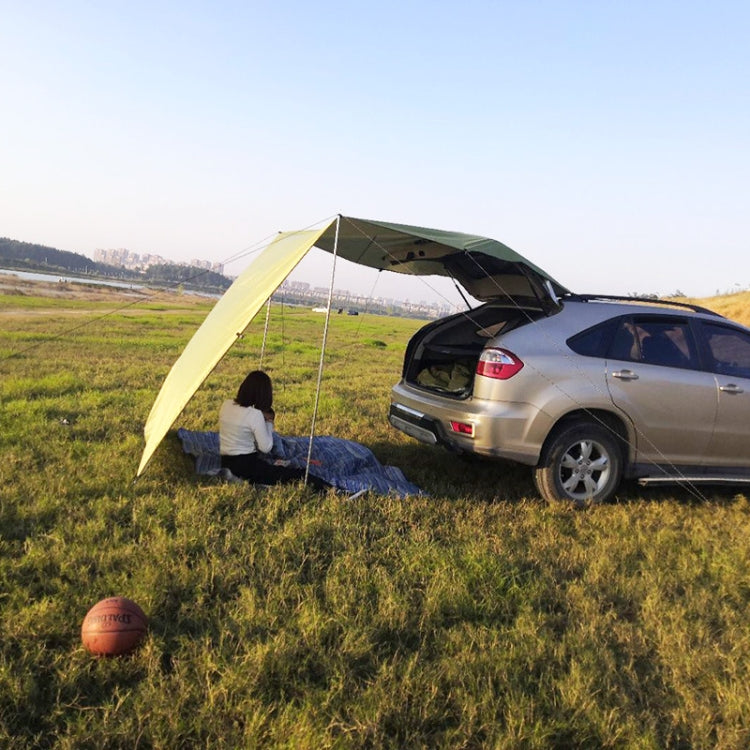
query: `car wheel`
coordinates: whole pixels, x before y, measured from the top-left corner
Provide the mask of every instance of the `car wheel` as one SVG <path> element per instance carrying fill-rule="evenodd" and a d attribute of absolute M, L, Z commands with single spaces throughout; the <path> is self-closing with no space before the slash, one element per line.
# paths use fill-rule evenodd
<path fill-rule="evenodd" d="M 570 501 L 580 506 L 604 502 L 612 496 L 620 482 L 622 474 L 622 456 L 617 437 L 603 426 L 589 422 L 578 422 L 562 429 L 552 436 L 539 464 L 534 471 L 535 483 L 542 497 L 549 502 Z"/>

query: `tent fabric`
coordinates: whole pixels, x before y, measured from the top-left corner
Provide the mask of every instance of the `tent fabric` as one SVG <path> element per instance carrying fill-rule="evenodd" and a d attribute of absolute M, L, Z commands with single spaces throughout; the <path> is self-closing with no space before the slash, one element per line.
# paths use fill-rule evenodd
<path fill-rule="evenodd" d="M 452 269 L 470 265 L 470 274 L 481 276 L 489 258 L 501 271 L 506 267 L 526 269 L 552 284 L 558 294 L 567 291 L 542 270 L 502 243 L 480 236 L 339 216 L 325 222 L 320 228 L 280 233 L 234 282 L 217 303 L 196 332 L 168 374 L 154 403 L 144 427 L 145 446 L 136 476 L 141 475 L 156 449 L 189 400 L 276 289 L 313 246 L 359 264 L 378 269 L 418 275 L 454 275 Z M 502 288 L 497 284 L 488 290 L 487 296 Z"/>
<path fill-rule="evenodd" d="M 140 476 L 157 447 L 192 396 L 272 294 L 310 249 L 328 226 L 321 229 L 282 233 L 270 243 L 235 281 L 219 300 L 189 342 L 167 376 L 149 414 L 144 430 L 145 447 L 137 473 Z"/>
<path fill-rule="evenodd" d="M 502 262 L 528 268 L 543 279 L 549 280 L 559 295 L 567 290 L 544 271 L 523 256 L 502 243 L 482 236 L 342 216 L 339 230 L 337 255 L 355 263 L 378 269 L 417 275 L 432 275 L 451 276 L 449 259 L 453 256 L 468 254 L 478 257 L 484 255 Z M 333 230 L 330 226 L 322 235 L 316 246 L 329 252 L 333 252 L 334 236 Z"/>

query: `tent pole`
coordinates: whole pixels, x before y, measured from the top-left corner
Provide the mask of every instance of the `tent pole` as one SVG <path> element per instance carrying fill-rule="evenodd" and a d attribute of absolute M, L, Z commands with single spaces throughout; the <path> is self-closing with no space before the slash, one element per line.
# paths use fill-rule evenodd
<path fill-rule="evenodd" d="M 342 215 L 337 215 L 336 224 L 333 253 L 333 260 L 329 287 L 327 309 L 320 356 L 318 374 L 312 419 L 305 473 L 305 484 L 308 480 L 312 449 L 322 378 L 325 352 L 331 312 L 338 244 L 340 221 Z"/>
<path fill-rule="evenodd" d="M 263 370 L 263 363 L 266 345 L 269 323 L 271 308 L 271 296 L 268 297 L 267 304 L 265 322 L 262 345 L 261 349 L 259 369 Z"/>

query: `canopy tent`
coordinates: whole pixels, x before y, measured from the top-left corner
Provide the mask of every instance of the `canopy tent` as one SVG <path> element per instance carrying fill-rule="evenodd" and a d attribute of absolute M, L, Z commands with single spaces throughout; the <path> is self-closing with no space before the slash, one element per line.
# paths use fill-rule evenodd
<path fill-rule="evenodd" d="M 253 261 L 219 300 L 189 342 L 169 372 L 153 405 L 144 428 L 145 444 L 137 475 L 141 475 L 156 449 L 193 395 L 273 293 L 312 247 L 316 247 L 361 265 L 407 274 L 452 276 L 476 299 L 488 299 L 499 296 L 554 296 L 568 291 L 542 270 L 502 243 L 478 236 L 340 216 L 327 221 L 321 228 L 280 233 Z"/>

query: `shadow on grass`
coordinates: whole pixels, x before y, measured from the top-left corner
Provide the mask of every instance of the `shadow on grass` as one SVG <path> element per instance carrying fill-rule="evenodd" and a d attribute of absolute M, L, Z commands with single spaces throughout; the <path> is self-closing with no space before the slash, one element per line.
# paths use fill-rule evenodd
<path fill-rule="evenodd" d="M 430 446 L 415 442 L 406 444 L 384 440 L 365 444 L 383 464 L 399 468 L 409 480 L 430 496 L 484 502 L 499 502 L 514 503 L 531 500 L 544 504 L 533 482 L 532 467 L 507 460 L 482 457 L 471 454 L 458 454 L 437 446 Z M 636 480 L 624 480 L 610 503 L 659 502 L 675 501 L 687 505 L 697 505 L 713 502 L 724 504 L 734 501 L 744 488 L 736 486 L 711 486 L 678 484 L 645 487 L 638 484 Z M 182 452 L 175 431 L 170 436 L 170 451 L 175 451 L 170 466 L 170 476 L 176 481 L 189 477 L 195 478 L 193 459 Z"/>
<path fill-rule="evenodd" d="M 399 445 L 385 441 L 368 445 L 382 463 L 396 466 L 402 470 L 408 480 L 416 484 L 425 492 L 431 495 L 452 498 L 468 499 L 489 502 L 517 502 L 524 499 L 539 497 L 532 480 L 530 467 L 504 460 L 484 458 L 468 454 L 456 454 L 442 448 L 418 444 Z"/>
<path fill-rule="evenodd" d="M 744 496 L 746 487 L 739 485 L 733 486 L 725 485 L 678 484 L 643 486 L 639 485 L 637 480 L 624 480 L 620 487 L 613 502 L 624 504 L 640 502 L 651 503 L 675 502 L 684 505 L 700 506 L 709 503 L 724 505 L 734 503 L 739 496 Z"/>
<path fill-rule="evenodd" d="M 506 460 L 486 458 L 470 454 L 456 454 L 445 449 L 416 443 L 404 445 L 383 441 L 369 446 L 382 463 L 398 466 L 409 479 L 430 495 L 493 502 L 517 502 L 530 499 L 544 504 L 533 482 L 532 467 Z M 708 503 L 729 504 L 744 494 L 745 486 L 681 484 L 642 486 L 635 480 L 624 480 L 610 503 L 659 502 L 677 502 L 684 505 L 702 505 Z"/>

